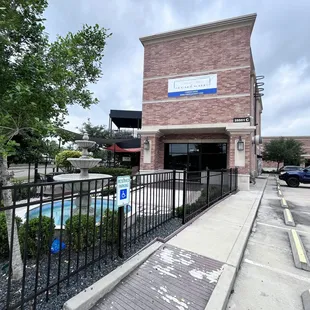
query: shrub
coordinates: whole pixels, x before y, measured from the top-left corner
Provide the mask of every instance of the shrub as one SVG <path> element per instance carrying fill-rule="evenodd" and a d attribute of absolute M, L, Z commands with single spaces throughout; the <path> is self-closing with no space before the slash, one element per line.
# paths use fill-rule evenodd
<path fill-rule="evenodd" d="M 103 242 L 112 243 L 117 243 L 118 237 L 118 211 L 114 210 L 106 209 L 103 214 L 102 224 L 101 229 L 102 229 L 101 233 L 103 241 Z"/>
<path fill-rule="evenodd" d="M 203 207 L 207 204 L 207 189 L 205 189 L 201 191 L 201 195 L 200 196 L 196 201 L 191 204 L 187 204 L 185 207 L 186 214 L 190 214 Z M 220 186 L 214 185 L 210 185 L 209 190 L 209 203 L 211 203 L 215 200 L 221 196 L 221 190 Z M 176 208 L 176 216 L 180 218 L 184 217 L 183 216 L 183 208 L 182 206 Z M 225 191 L 222 192 L 225 193 Z"/>
<path fill-rule="evenodd" d="M 115 168 L 99 167 L 95 167 L 88 170 L 90 171 L 88 172 L 93 173 L 99 173 L 111 175 L 115 177 L 116 176 L 127 175 L 131 175 L 132 170 L 131 169 L 123 168 Z"/>
<path fill-rule="evenodd" d="M 5 212 L 1 211 L 3 212 L 0 212 L 0 257 L 3 258 L 8 258 L 9 256 L 9 249 L 8 238 L 7 229 Z M 17 228 L 19 229 L 22 221 L 23 220 L 19 217 L 15 217 L 16 221 Z"/>
<path fill-rule="evenodd" d="M 50 247 L 53 240 L 55 228 L 54 219 L 42 215 L 41 222 L 41 228 L 40 225 L 40 218 L 34 218 L 25 223 L 20 227 L 19 234 L 20 241 L 22 254 L 24 253 L 24 247 L 27 246 L 27 255 L 32 258 L 38 254 L 40 256 L 49 252 Z M 40 241 L 39 246 L 39 250 L 37 247 L 38 240 Z"/>
<path fill-rule="evenodd" d="M 97 238 L 97 228 L 95 228 L 95 236 L 94 233 L 94 216 L 88 216 L 88 222 L 86 213 L 81 215 L 75 215 L 71 217 L 66 221 L 65 228 L 68 243 L 71 236 L 71 241 L 69 245 L 76 251 L 83 250 L 88 247 L 92 245 Z"/>
<path fill-rule="evenodd" d="M 81 156 L 81 152 L 80 151 L 70 150 L 65 150 L 56 155 L 56 165 L 64 171 L 67 172 L 69 172 L 73 170 L 72 164 L 66 159 L 71 158 L 78 158 Z"/>

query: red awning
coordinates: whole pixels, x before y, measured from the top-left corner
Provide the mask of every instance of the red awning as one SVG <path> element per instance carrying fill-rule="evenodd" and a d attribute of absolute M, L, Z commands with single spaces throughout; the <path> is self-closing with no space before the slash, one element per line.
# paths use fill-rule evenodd
<path fill-rule="evenodd" d="M 141 148 L 129 148 L 131 149 L 126 148 L 122 148 L 117 145 L 118 144 L 113 144 L 112 146 L 106 147 L 106 150 L 109 150 L 114 152 L 123 153 L 133 153 L 140 152 L 141 150 Z"/>

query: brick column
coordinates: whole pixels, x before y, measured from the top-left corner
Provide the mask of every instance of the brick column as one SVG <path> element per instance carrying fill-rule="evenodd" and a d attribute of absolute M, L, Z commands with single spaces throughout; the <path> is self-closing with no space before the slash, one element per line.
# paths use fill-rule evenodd
<path fill-rule="evenodd" d="M 230 132 L 229 135 L 228 158 L 228 168 L 233 168 L 237 167 L 239 174 L 239 189 L 244 190 L 248 190 L 249 188 L 250 176 L 251 168 L 253 161 L 253 153 L 252 136 L 252 132 Z M 237 151 L 237 143 L 239 140 L 240 136 L 244 144 L 244 151 Z"/>
<path fill-rule="evenodd" d="M 141 136 L 141 143 L 140 164 L 140 169 L 141 171 L 146 170 L 160 170 L 164 169 L 164 144 L 161 137 L 155 134 L 151 135 L 145 135 Z M 144 142 L 147 136 L 150 144 L 150 146 L 149 150 L 145 150 L 144 147 Z"/>

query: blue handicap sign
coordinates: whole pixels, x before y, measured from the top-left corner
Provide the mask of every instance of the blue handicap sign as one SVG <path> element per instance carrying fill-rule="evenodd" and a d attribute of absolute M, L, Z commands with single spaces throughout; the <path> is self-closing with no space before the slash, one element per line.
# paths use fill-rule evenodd
<path fill-rule="evenodd" d="M 120 192 L 120 198 L 118 199 L 123 200 L 127 198 L 127 189 L 121 189 Z"/>

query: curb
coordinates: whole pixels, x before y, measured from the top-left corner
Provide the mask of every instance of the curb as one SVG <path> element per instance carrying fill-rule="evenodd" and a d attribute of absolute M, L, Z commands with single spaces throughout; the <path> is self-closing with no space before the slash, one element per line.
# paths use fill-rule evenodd
<path fill-rule="evenodd" d="M 286 202 L 285 198 L 281 198 L 281 207 L 284 208 L 288 208 L 287 202 Z"/>
<path fill-rule="evenodd" d="M 310 264 L 306 252 L 299 234 L 298 233 L 295 229 L 291 229 L 288 233 L 291 247 L 294 261 L 295 267 L 303 270 L 310 271 Z"/>
<path fill-rule="evenodd" d="M 306 290 L 308 291 L 303 292 L 301 296 L 303 304 L 303 306 L 304 310 L 310 310 L 310 290 Z"/>
<path fill-rule="evenodd" d="M 237 240 L 228 258 L 223 271 L 214 290 L 213 291 L 207 304 L 204 310 L 226 310 L 227 304 L 233 288 L 237 274 L 238 269 L 239 270 L 244 253 L 252 230 L 261 201 L 267 185 L 268 179 L 267 177 L 263 189 L 254 202 L 252 209 L 249 214 L 245 222 L 243 227 L 240 232 Z"/>
<path fill-rule="evenodd" d="M 286 225 L 291 226 L 296 226 L 292 215 L 290 210 L 287 208 L 286 207 L 283 211 L 284 219 Z"/>
<path fill-rule="evenodd" d="M 227 304 L 237 275 L 237 271 L 235 267 L 225 264 L 222 273 L 210 298 L 204 310 L 219 310 L 226 309 Z"/>
<path fill-rule="evenodd" d="M 127 261 L 122 265 L 117 268 L 96 282 L 92 285 L 81 292 L 64 303 L 63 310 L 87 310 L 94 306 L 102 297 L 108 293 L 122 280 L 145 261 L 158 249 L 162 246 L 162 242 L 155 242 L 137 255 Z"/>
<path fill-rule="evenodd" d="M 279 189 L 278 190 L 278 195 L 279 197 L 283 197 L 282 191 Z"/>

